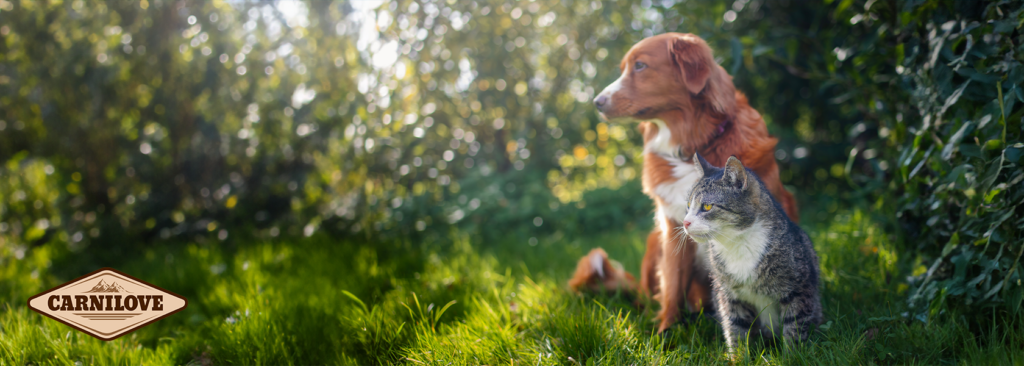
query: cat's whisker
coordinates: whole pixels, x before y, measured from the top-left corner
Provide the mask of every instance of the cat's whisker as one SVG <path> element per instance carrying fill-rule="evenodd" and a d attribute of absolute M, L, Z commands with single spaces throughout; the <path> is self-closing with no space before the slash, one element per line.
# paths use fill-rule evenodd
<path fill-rule="evenodd" d="M 671 239 L 674 243 L 674 247 L 673 254 L 678 254 L 682 250 L 683 246 L 686 242 L 686 238 L 688 234 L 685 230 L 685 228 L 679 227 L 674 229 L 675 233 Z"/>
<path fill-rule="evenodd" d="M 686 239 L 687 234 L 685 231 L 678 231 L 673 239 L 675 243 L 675 247 L 673 253 L 674 255 L 678 254 L 682 250 L 684 245 L 688 245 Z"/>

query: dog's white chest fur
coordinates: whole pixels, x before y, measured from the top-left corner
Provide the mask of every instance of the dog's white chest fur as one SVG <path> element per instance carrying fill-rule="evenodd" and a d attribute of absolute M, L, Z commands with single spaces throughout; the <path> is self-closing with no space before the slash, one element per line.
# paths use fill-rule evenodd
<path fill-rule="evenodd" d="M 687 213 L 687 204 L 692 188 L 701 177 L 694 166 L 692 161 L 684 161 L 680 156 L 680 147 L 672 143 L 671 133 L 662 120 L 652 120 L 658 127 L 658 134 L 644 145 L 645 152 L 657 154 L 672 166 L 672 174 L 676 181 L 664 183 L 654 187 L 654 194 L 660 198 L 663 204 L 657 208 L 657 221 L 663 234 L 671 240 L 664 243 L 667 248 L 678 248 L 685 238 L 681 233 L 682 228 L 667 227 L 667 218 L 681 223 Z M 701 268 L 708 268 L 707 254 L 704 246 L 699 244 L 696 253 L 695 264 Z"/>
<path fill-rule="evenodd" d="M 672 143 L 670 132 L 662 120 L 652 120 L 658 127 L 658 134 L 645 145 L 645 152 L 655 153 L 667 161 L 672 167 L 672 176 L 677 179 L 673 182 L 663 183 L 654 188 L 654 194 L 658 196 L 665 205 L 659 209 L 669 218 L 681 222 L 687 213 L 687 203 L 691 189 L 700 178 L 699 174 L 691 161 L 684 161 L 679 155 L 679 146 Z"/>

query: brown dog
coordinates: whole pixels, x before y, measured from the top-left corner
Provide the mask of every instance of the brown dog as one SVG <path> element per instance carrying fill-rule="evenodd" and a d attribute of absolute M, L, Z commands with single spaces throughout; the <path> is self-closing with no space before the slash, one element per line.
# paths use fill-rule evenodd
<path fill-rule="evenodd" d="M 644 139 L 643 189 L 656 203 L 656 227 L 648 237 L 647 250 L 642 265 L 640 292 L 654 296 L 661 304 L 659 333 L 678 321 L 679 310 L 684 304 L 691 313 L 711 305 L 709 276 L 705 251 L 683 233 L 680 224 L 686 212 L 686 203 L 691 187 L 699 179 L 690 160 L 696 150 L 713 165 L 723 166 L 729 156 L 735 156 L 757 173 L 794 221 L 798 219 L 794 198 L 781 184 L 773 152 L 778 140 L 770 136 L 761 115 L 749 105 L 745 96 L 734 88 L 730 75 L 714 61 L 710 47 L 700 38 L 691 34 L 667 33 L 645 39 L 633 46 L 620 64 L 621 77 L 595 97 L 594 103 L 606 119 L 643 121 L 639 127 Z M 606 273 L 583 273 L 577 271 L 573 283 L 588 283 L 579 276 L 607 277 Z"/>

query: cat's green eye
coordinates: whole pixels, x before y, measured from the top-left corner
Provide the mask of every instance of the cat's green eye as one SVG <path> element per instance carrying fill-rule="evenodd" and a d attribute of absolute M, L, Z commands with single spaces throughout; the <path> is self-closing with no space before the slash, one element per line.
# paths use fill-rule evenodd
<path fill-rule="evenodd" d="M 702 209 L 703 207 L 703 211 L 709 211 L 712 209 L 713 205 L 709 203 L 704 203 Z"/>

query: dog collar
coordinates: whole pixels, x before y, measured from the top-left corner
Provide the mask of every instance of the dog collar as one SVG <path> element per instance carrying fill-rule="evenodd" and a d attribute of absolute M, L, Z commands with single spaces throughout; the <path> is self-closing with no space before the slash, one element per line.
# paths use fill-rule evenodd
<path fill-rule="evenodd" d="M 703 147 L 698 149 L 699 150 L 703 149 L 709 145 L 715 140 L 725 133 L 726 130 L 732 122 L 731 119 L 727 119 L 716 126 L 715 134 L 711 138 Z M 679 152 L 680 156 L 679 158 L 683 161 L 688 161 L 692 160 L 693 154 L 687 154 L 680 146 Z"/>
<path fill-rule="evenodd" d="M 716 133 L 712 138 L 712 140 L 716 139 L 724 133 L 729 124 L 731 124 L 731 121 L 732 120 L 728 119 L 718 124 L 716 131 Z"/>

